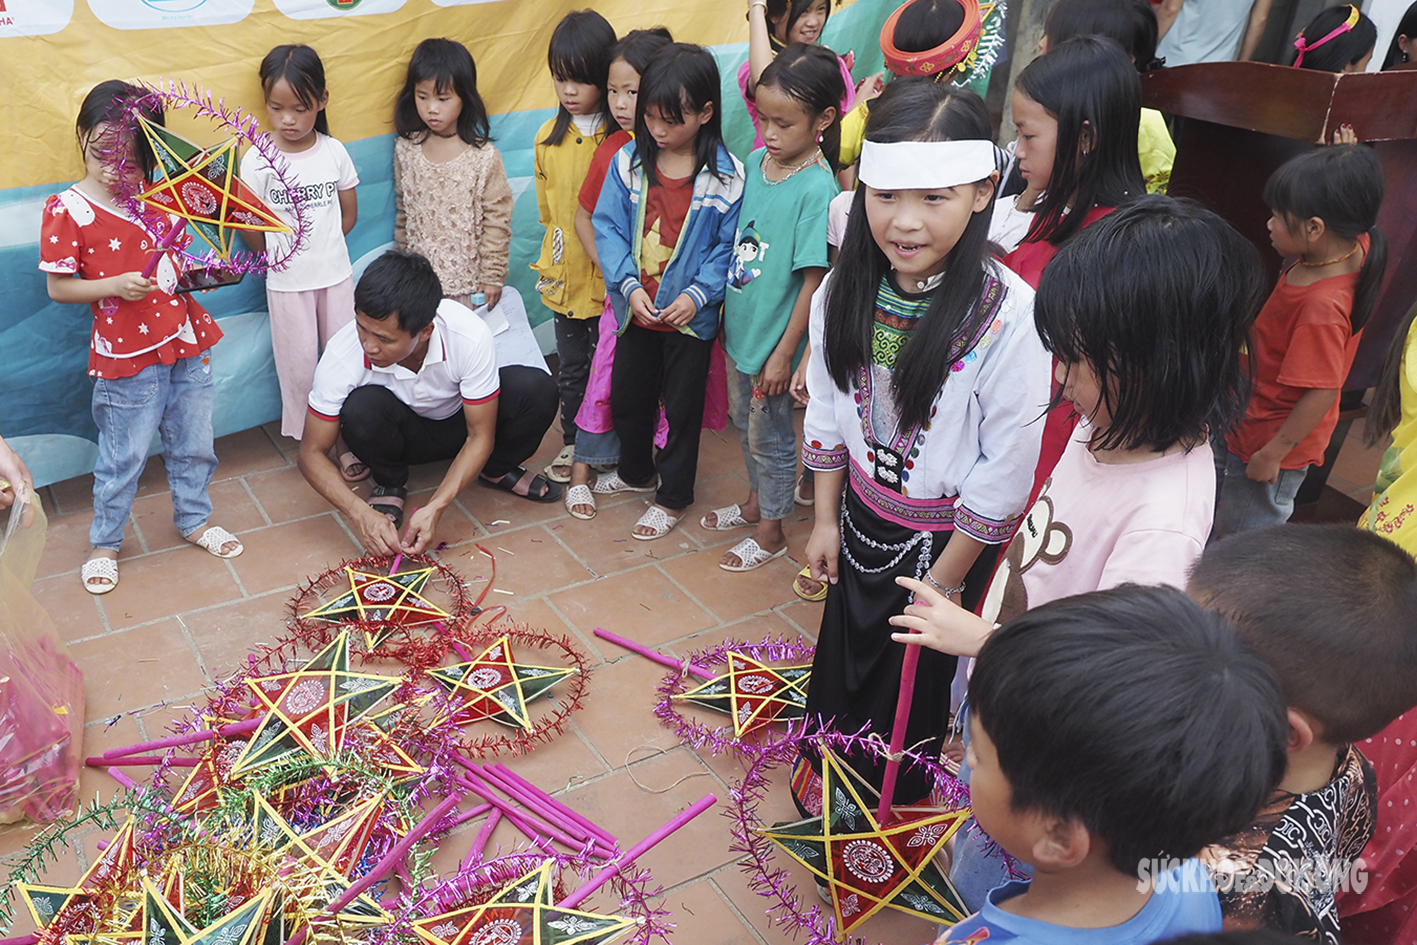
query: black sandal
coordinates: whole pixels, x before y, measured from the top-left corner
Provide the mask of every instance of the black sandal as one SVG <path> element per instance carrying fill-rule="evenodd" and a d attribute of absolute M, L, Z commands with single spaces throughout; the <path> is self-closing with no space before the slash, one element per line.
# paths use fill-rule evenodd
<path fill-rule="evenodd" d="M 404 503 L 407 496 L 407 490 L 402 487 L 391 487 L 376 484 L 371 490 L 368 503 L 375 511 L 383 514 L 390 518 L 396 530 L 400 529 L 403 521 Z M 381 499 L 390 500 L 384 502 L 376 501 Z"/>
<path fill-rule="evenodd" d="M 561 495 L 561 487 L 540 474 L 535 474 L 528 484 L 526 494 L 516 491 L 516 487 L 530 472 L 524 467 L 518 466 L 499 478 L 494 480 L 479 475 L 478 480 L 484 487 L 501 490 L 537 503 L 547 503 L 559 500 Z M 537 494 L 538 489 L 546 490 Z"/>

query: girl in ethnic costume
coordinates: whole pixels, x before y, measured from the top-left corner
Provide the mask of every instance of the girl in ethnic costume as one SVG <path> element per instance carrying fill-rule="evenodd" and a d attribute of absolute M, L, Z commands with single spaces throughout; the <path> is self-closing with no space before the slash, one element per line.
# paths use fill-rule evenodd
<path fill-rule="evenodd" d="M 889 619 L 908 604 L 910 593 L 894 584 L 897 575 L 924 579 L 973 609 L 994 567 L 998 546 L 1012 535 L 1027 499 L 1048 397 L 1049 360 L 1032 322 L 1032 289 L 987 256 L 987 236 L 998 173 L 986 110 L 976 94 L 923 80 L 899 80 L 873 105 L 860 165 L 860 178 L 838 262 L 813 300 L 810 322 L 809 404 L 804 425 L 803 460 L 818 476 L 815 525 L 805 552 L 815 578 L 830 582 L 807 703 L 807 714 L 849 733 L 865 725 L 885 738 L 889 734 L 900 681 L 903 647 L 889 641 Z M 922 650 L 906 741 L 926 754 L 937 753 L 948 724 L 954 657 Z M 894 798 L 897 803 L 917 802 L 931 791 L 926 773 L 902 770 Z M 804 755 L 793 778 L 794 793 L 804 805 L 813 795 L 817 758 Z M 862 776 L 879 786 L 883 766 L 873 759 L 853 758 Z"/>

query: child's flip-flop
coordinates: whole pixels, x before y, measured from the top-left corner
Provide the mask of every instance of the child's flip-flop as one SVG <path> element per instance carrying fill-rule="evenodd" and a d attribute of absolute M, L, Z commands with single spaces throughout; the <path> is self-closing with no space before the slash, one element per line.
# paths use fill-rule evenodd
<path fill-rule="evenodd" d="M 755 538 L 750 536 L 744 539 L 731 548 L 726 554 L 736 555 L 740 563 L 735 566 L 719 561 L 719 568 L 731 572 L 744 572 L 753 570 L 773 560 L 786 554 L 786 545 L 782 548 L 775 552 L 769 552 L 763 549 L 757 542 Z"/>
<path fill-rule="evenodd" d="M 244 547 L 236 536 L 220 526 L 206 526 L 199 535 L 194 533 L 185 537 L 187 541 L 204 549 L 214 556 L 226 559 L 238 557 L 243 553 Z M 237 546 L 232 551 L 223 551 L 223 548 L 233 543 Z"/>
<path fill-rule="evenodd" d="M 115 589 L 118 583 L 119 573 L 116 559 L 103 556 L 97 556 L 86 560 L 81 569 L 81 579 L 85 588 L 90 594 L 97 595 L 105 594 Z M 92 583 L 96 580 L 102 580 L 108 583 Z"/>
<path fill-rule="evenodd" d="M 727 531 L 742 527 L 751 527 L 758 523 L 748 521 L 743 517 L 741 508 L 737 503 L 730 506 L 714 510 L 710 513 L 715 517 L 715 524 L 709 524 L 707 515 L 703 516 L 700 523 L 703 528 L 716 531 Z"/>
<path fill-rule="evenodd" d="M 565 503 L 568 513 L 579 520 L 588 520 L 594 518 L 596 514 L 596 505 L 594 495 L 589 486 L 584 484 L 570 485 L 565 493 Z M 590 507 L 590 513 L 576 511 L 580 507 Z"/>
<path fill-rule="evenodd" d="M 793 579 L 792 588 L 795 594 L 804 601 L 813 602 L 820 602 L 826 598 L 828 591 L 828 584 L 824 582 L 820 583 L 818 590 L 809 594 L 802 589 L 800 582 L 803 577 L 816 582 L 810 566 L 804 566 Z"/>
<path fill-rule="evenodd" d="M 647 535 L 641 534 L 632 528 L 632 537 L 639 540 L 653 540 L 661 538 L 670 532 L 680 521 L 681 516 L 672 516 L 656 505 L 651 505 L 635 524 L 634 528 L 645 527 L 652 529 L 654 533 Z"/>

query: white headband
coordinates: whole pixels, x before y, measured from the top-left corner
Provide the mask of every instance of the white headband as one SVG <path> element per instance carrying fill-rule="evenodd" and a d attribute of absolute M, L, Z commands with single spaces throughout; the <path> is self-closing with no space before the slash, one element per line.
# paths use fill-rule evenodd
<path fill-rule="evenodd" d="M 862 182 L 878 190 L 941 189 L 979 181 L 989 176 L 997 170 L 995 145 L 990 141 L 973 139 L 932 142 L 910 141 L 893 143 L 863 142 L 857 175 Z"/>

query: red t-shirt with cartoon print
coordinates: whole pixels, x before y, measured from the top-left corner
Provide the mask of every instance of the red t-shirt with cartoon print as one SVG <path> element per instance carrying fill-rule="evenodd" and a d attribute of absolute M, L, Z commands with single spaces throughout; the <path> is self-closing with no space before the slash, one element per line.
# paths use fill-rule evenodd
<path fill-rule="evenodd" d="M 204 308 L 188 295 L 175 293 L 179 269 L 175 253 L 167 252 L 153 275 L 159 286 L 138 302 L 110 296 L 90 304 L 94 319 L 88 372 L 90 376 L 114 379 L 133 376 L 154 363 L 171 364 L 211 348 L 224 334 Z M 157 240 L 136 221 L 92 201 L 73 186 L 46 201 L 41 228 L 40 269 L 44 272 L 98 279 L 145 269 Z M 180 219 L 170 216 L 170 225 L 180 224 Z"/>

